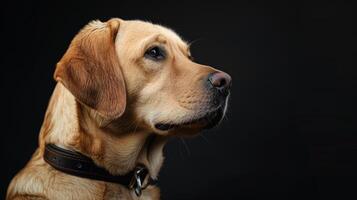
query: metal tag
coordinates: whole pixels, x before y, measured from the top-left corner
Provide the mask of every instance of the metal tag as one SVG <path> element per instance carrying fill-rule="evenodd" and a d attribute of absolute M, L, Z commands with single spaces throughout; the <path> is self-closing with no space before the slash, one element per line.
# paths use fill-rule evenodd
<path fill-rule="evenodd" d="M 148 173 L 146 168 L 144 167 L 137 167 L 137 169 L 135 170 L 131 186 L 131 188 L 133 188 L 136 195 L 139 197 L 141 196 L 143 188 L 143 183 Z"/>

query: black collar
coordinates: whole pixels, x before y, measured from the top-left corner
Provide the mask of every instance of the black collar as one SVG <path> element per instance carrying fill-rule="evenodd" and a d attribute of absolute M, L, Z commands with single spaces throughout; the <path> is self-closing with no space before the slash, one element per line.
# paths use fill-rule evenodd
<path fill-rule="evenodd" d="M 80 177 L 103 181 L 117 183 L 125 186 L 130 189 L 134 189 L 137 196 L 141 196 L 141 191 L 146 188 L 146 185 L 153 184 L 153 180 L 149 177 L 148 169 L 143 165 L 139 165 L 132 171 L 122 176 L 110 174 L 107 170 L 96 165 L 93 160 L 86 156 L 77 152 L 61 148 L 53 144 L 46 144 L 44 156 L 44 160 L 50 165 L 54 168 L 62 172 L 72 175 Z M 145 179 L 147 184 L 144 186 Z"/>

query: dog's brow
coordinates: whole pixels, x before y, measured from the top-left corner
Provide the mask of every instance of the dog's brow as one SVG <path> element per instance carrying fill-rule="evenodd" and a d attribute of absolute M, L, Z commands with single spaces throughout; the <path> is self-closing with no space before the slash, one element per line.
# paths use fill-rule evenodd
<path fill-rule="evenodd" d="M 191 55 L 190 51 L 190 47 L 191 46 L 187 45 L 184 41 L 183 44 L 180 44 L 179 42 L 178 46 L 180 50 L 181 51 L 182 51 L 184 55 L 189 56 Z"/>
<path fill-rule="evenodd" d="M 155 42 L 157 42 L 165 44 L 167 42 L 165 37 L 161 34 L 154 34 L 156 35 L 152 35 L 145 39 L 143 47 L 144 47 L 144 49 L 148 48 L 149 45 Z"/>

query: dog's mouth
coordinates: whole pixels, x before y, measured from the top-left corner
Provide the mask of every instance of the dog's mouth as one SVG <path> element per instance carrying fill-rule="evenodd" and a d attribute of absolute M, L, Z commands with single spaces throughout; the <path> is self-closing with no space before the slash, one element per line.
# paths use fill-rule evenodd
<path fill-rule="evenodd" d="M 184 127 L 197 126 L 202 128 L 203 129 L 208 129 L 212 128 L 218 124 L 221 120 L 224 114 L 224 109 L 221 107 L 213 111 L 208 113 L 202 117 L 185 122 L 177 123 L 159 123 L 155 124 L 155 128 L 162 131 L 166 131 L 177 128 Z"/>

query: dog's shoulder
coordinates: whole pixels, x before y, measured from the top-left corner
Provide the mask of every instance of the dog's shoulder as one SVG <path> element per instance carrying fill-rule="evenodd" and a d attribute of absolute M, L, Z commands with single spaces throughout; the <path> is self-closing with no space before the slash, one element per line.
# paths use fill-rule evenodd
<path fill-rule="evenodd" d="M 47 173 L 46 166 L 44 162 L 41 158 L 39 148 L 33 155 L 31 159 L 25 167 L 14 177 L 9 186 L 7 194 L 7 199 L 31 199 L 44 198 L 34 194 L 42 194 L 44 187 L 44 177 Z"/>
<path fill-rule="evenodd" d="M 81 178 L 67 175 L 59 171 L 54 169 L 45 162 L 39 150 L 37 150 L 29 162 L 14 178 L 11 182 L 8 189 L 7 196 L 7 200 L 20 199 L 90 199 L 101 199 L 95 197 L 102 196 L 104 190 L 101 183 L 92 182 L 88 180 Z"/>

